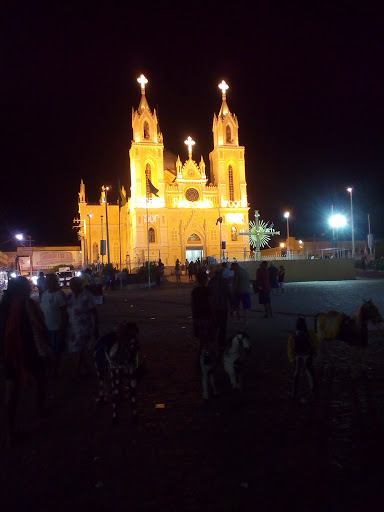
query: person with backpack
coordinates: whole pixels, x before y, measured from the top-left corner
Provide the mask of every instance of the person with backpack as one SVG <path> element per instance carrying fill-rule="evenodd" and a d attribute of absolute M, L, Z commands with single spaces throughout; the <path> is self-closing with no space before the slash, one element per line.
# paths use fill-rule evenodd
<path fill-rule="evenodd" d="M 296 398 L 299 377 L 301 366 L 303 368 L 307 376 L 310 389 L 312 394 L 315 392 L 315 380 L 313 368 L 313 357 L 319 346 L 319 341 L 314 331 L 308 329 L 305 318 L 299 317 L 296 323 L 296 331 L 288 339 L 287 351 L 289 360 L 290 362 L 295 363 L 291 396 L 292 398 Z"/>

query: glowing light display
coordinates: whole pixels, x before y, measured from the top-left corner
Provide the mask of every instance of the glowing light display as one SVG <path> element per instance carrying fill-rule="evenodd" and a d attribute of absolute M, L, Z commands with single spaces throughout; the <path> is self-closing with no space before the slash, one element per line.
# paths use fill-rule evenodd
<path fill-rule="evenodd" d="M 213 208 L 213 202 L 210 200 L 205 200 L 190 202 L 192 201 L 182 200 L 177 199 L 179 198 L 174 198 L 173 201 L 173 206 L 176 208 Z"/>
<path fill-rule="evenodd" d="M 246 200 L 234 201 L 230 201 L 222 200 L 221 202 L 221 206 L 224 207 L 236 208 L 241 207 L 247 207 L 247 202 Z"/>
<path fill-rule="evenodd" d="M 271 237 L 274 232 L 273 223 L 269 225 L 269 222 L 265 222 L 259 219 L 259 238 L 261 247 L 269 246 L 268 242 L 271 240 Z M 255 221 L 250 221 L 250 232 L 249 241 L 251 246 L 256 247 L 257 243 L 257 226 Z"/>

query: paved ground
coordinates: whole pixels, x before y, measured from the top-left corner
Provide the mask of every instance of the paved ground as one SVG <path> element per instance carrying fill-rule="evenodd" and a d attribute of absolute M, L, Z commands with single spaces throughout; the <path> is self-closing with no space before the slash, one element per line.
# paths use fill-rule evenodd
<path fill-rule="evenodd" d="M 255 298 L 249 326 L 253 348 L 245 366 L 245 390 L 240 394 L 233 394 L 223 370 L 218 368 L 217 379 L 221 394 L 206 406 L 202 403 L 197 358 L 197 345 L 191 334 L 189 299 L 192 285 L 186 282 L 179 285 L 169 282 L 157 288 L 123 292 L 110 292 L 104 305 L 99 308 L 103 333 L 123 317 L 137 321 L 140 325 L 142 345 L 148 361 L 148 371 L 139 388 L 139 425 L 131 425 L 129 403 L 124 403 L 120 425 L 112 427 L 110 406 L 97 407 L 94 400 L 98 383 L 93 377 L 79 384 L 75 382 L 72 357 L 67 354 L 60 379 L 50 385 L 53 416 L 47 420 L 38 420 L 33 413 L 32 389 L 24 394 L 19 416 L 28 434 L 25 441 L 11 449 L 4 444 L 3 414 L 1 410 L 0 501 L 1 510 L 75 511 L 79 510 L 186 511 L 382 511 L 384 507 L 383 477 L 384 433 L 384 333 L 373 330 L 370 335 L 369 380 L 352 381 L 349 370 L 350 352 L 345 345 L 335 342 L 332 367 L 327 375 L 319 368 L 320 391 L 317 400 L 309 405 L 288 399 L 292 369 L 286 358 L 286 340 L 298 312 L 309 316 L 333 308 L 354 314 L 364 298 L 372 298 L 384 314 L 383 280 L 362 280 L 346 282 L 287 283 L 285 296 L 273 297 L 274 319 L 264 319 Z"/>

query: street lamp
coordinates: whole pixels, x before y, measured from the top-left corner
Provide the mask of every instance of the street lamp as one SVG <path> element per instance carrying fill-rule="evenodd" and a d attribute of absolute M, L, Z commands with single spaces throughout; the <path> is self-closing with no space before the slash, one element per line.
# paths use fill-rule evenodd
<path fill-rule="evenodd" d="M 24 238 L 23 234 L 17 234 L 15 235 L 11 238 L 1 243 L 0 246 L 4 245 L 14 239 L 19 240 L 17 241 L 22 241 Z"/>
<path fill-rule="evenodd" d="M 346 217 L 340 214 L 335 214 L 330 217 L 329 222 L 330 226 L 334 229 L 336 229 L 336 237 L 335 248 L 336 248 L 338 237 L 338 232 L 339 228 L 344 227 L 346 224 Z"/>
<path fill-rule="evenodd" d="M 93 261 L 92 250 L 91 233 L 91 223 L 92 213 L 87 214 L 87 215 L 89 219 L 89 257 L 91 265 L 92 265 Z"/>
<path fill-rule="evenodd" d="M 105 194 L 105 204 L 106 220 L 106 224 L 107 244 L 107 253 L 108 265 L 110 262 L 110 253 L 109 234 L 108 213 L 107 203 L 108 205 L 107 195 L 108 191 L 112 188 L 109 186 L 105 187 L 104 185 L 102 188 L 102 190 Z"/>
<path fill-rule="evenodd" d="M 224 249 L 223 252 L 223 257 L 221 260 L 222 242 L 222 225 L 223 219 L 221 215 L 217 220 L 216 223 L 216 225 L 220 224 L 220 246 L 219 253 L 221 262 L 222 261 L 224 261 Z"/>
<path fill-rule="evenodd" d="M 290 212 L 288 211 L 287 210 L 284 214 L 284 218 L 286 218 L 287 222 L 287 256 L 288 256 L 290 252 L 289 241 L 289 222 Z"/>
<path fill-rule="evenodd" d="M 354 227 L 353 208 L 353 189 L 352 187 L 348 187 L 347 190 L 349 192 L 350 196 L 350 200 L 351 218 L 351 223 L 352 243 L 352 258 L 356 257 L 355 256 L 355 252 L 354 233 Z"/>

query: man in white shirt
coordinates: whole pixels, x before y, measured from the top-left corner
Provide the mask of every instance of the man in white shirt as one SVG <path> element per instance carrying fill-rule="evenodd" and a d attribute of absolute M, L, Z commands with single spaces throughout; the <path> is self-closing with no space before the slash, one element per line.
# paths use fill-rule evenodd
<path fill-rule="evenodd" d="M 46 282 L 47 290 L 42 293 L 40 305 L 45 317 L 45 321 L 47 326 L 55 360 L 53 371 L 53 376 L 56 378 L 62 353 L 64 351 L 67 327 L 68 323 L 67 310 L 67 299 L 65 294 L 62 289 L 60 289 L 57 277 L 55 274 L 48 274 L 46 277 Z"/>

